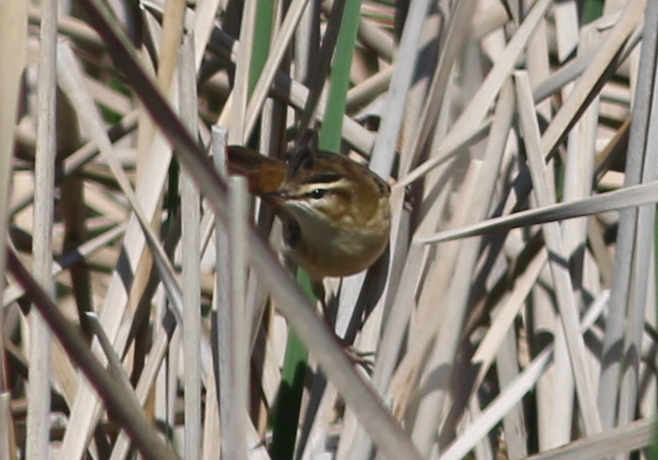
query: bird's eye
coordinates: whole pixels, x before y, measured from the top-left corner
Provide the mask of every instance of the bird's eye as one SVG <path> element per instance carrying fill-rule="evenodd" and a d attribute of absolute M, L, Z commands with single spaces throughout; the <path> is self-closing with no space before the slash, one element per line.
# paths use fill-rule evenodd
<path fill-rule="evenodd" d="M 314 190 L 310 192 L 310 197 L 313 199 L 320 199 L 326 195 L 327 190 L 323 189 L 314 189 Z"/>

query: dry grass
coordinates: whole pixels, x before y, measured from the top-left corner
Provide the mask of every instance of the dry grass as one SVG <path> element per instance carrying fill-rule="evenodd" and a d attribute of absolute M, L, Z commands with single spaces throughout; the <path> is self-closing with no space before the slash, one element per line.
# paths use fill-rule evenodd
<path fill-rule="evenodd" d="M 328 458 L 364 460 L 376 455 L 387 458 L 480 459 L 647 457 L 658 405 L 655 243 L 655 204 L 658 200 L 655 106 L 658 2 L 537 1 L 412 1 L 407 10 L 391 1 L 362 1 L 355 53 L 341 51 L 340 10 L 348 18 L 355 3 L 291 1 L 287 13 L 264 12 L 262 2 L 145 0 L 130 8 L 119 1 L 79 0 L 54 22 L 57 1 L 4 0 L 0 7 L 0 234 L 10 244 L 0 247 L 4 300 L 0 370 L 0 458 L 98 458 L 205 459 L 277 458 L 269 448 L 279 420 L 273 412 L 293 410 L 294 402 L 276 398 L 288 385 L 282 369 L 291 327 L 309 352 L 299 418 L 292 419 L 295 459 Z M 372 373 L 354 366 L 263 237 L 272 227 L 263 208 L 249 225 L 244 183 L 224 176 L 225 143 L 254 144 L 264 153 L 278 156 L 300 125 L 338 127 L 344 152 L 366 162 L 392 185 L 393 226 L 388 258 L 365 274 L 325 282 L 329 305 L 336 309 L 336 333 L 362 351 L 375 351 Z M 341 65 L 350 79 L 348 92 L 339 89 Z"/>

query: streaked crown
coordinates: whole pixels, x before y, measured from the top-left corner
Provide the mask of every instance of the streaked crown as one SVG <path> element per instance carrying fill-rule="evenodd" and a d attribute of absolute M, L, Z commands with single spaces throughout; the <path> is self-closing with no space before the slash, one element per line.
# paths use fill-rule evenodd
<path fill-rule="evenodd" d="M 379 202 L 382 197 L 388 199 L 390 192 L 390 186 L 366 167 L 340 154 L 318 150 L 311 147 L 303 147 L 293 152 L 288 163 L 286 178 L 278 192 L 284 201 L 296 202 L 303 201 L 311 204 L 314 209 L 332 219 L 340 219 L 345 216 L 353 219 L 355 224 L 366 222 L 374 216 L 380 206 Z"/>

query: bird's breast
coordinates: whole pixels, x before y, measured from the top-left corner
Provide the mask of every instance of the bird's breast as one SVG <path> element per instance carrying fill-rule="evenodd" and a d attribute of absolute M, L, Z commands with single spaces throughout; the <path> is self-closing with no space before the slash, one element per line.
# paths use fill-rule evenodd
<path fill-rule="evenodd" d="M 326 220 L 303 213 L 291 213 L 284 225 L 288 230 L 284 236 L 289 253 L 293 260 L 315 278 L 348 276 L 365 270 L 377 260 L 388 244 L 390 221 L 388 206 L 382 206 L 380 213 L 367 222 L 360 222 L 348 215 L 342 216 L 338 219 Z"/>

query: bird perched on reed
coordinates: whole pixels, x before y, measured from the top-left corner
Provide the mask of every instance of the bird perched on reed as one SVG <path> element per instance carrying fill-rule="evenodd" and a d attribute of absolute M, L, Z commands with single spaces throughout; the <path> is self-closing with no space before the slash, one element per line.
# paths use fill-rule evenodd
<path fill-rule="evenodd" d="M 320 280 L 326 277 L 339 277 L 351 275 L 367 269 L 379 258 L 388 244 L 390 229 L 389 185 L 365 166 L 350 159 L 345 155 L 319 150 L 310 142 L 306 142 L 288 152 L 286 160 L 267 157 L 245 147 L 229 146 L 227 150 L 229 173 L 246 176 L 250 193 L 260 197 L 270 205 L 283 224 L 286 252 L 294 262 L 307 271 L 313 280 Z"/>

